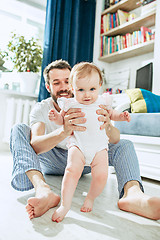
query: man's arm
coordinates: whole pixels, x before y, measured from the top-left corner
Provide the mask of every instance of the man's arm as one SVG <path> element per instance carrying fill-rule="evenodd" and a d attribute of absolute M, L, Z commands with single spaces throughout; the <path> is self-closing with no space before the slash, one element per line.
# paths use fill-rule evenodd
<path fill-rule="evenodd" d="M 85 122 L 87 120 L 84 118 L 84 113 L 83 113 L 78 109 L 70 109 L 66 114 L 64 117 L 64 125 L 58 129 L 48 134 L 45 134 L 45 124 L 42 122 L 38 122 L 32 125 L 31 130 L 31 139 L 30 143 L 36 153 L 39 154 L 46 152 L 50 150 L 56 146 L 56 145 L 62 141 L 67 137 L 71 135 L 73 131 L 85 131 L 85 127 L 79 126 L 74 125 L 77 124 L 81 124 Z"/>
<path fill-rule="evenodd" d="M 48 134 L 45 134 L 45 124 L 42 122 L 38 122 L 34 124 L 33 124 L 31 128 L 31 139 L 30 143 L 36 153 L 39 154 L 46 152 L 50 150 L 55 147 L 58 143 L 64 140 L 67 136 L 67 135 L 64 130 L 63 127 L 61 127 L 58 129 Z"/>
<path fill-rule="evenodd" d="M 109 142 L 113 144 L 115 144 L 119 142 L 120 140 L 120 131 L 116 128 L 110 123 L 108 123 L 108 124 L 105 128 L 106 133 L 109 139 Z"/>
<path fill-rule="evenodd" d="M 107 135 L 109 139 L 109 142 L 115 144 L 119 142 L 120 140 L 120 134 L 119 130 L 112 125 L 110 121 L 109 115 L 105 106 L 106 105 L 100 105 L 100 109 L 99 109 L 96 111 L 98 115 L 101 115 L 97 119 L 103 123 L 100 128 L 101 130 L 104 129 L 105 129 Z"/>

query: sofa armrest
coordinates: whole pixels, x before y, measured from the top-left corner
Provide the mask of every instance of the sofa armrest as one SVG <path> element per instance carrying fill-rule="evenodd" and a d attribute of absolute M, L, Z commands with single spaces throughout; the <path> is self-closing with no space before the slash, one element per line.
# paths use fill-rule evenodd
<path fill-rule="evenodd" d="M 120 105 L 119 105 L 114 109 L 119 112 L 128 111 L 130 110 L 130 102 L 125 102 L 127 103 L 124 103 Z"/>

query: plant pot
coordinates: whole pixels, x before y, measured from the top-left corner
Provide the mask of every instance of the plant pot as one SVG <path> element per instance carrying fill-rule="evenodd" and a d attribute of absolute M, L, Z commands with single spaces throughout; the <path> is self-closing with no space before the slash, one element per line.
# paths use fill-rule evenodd
<path fill-rule="evenodd" d="M 40 76 L 36 73 L 30 72 L 18 72 L 18 73 L 20 80 L 20 90 L 21 92 L 30 93 L 34 94 L 36 89 L 37 84 L 39 77 Z"/>

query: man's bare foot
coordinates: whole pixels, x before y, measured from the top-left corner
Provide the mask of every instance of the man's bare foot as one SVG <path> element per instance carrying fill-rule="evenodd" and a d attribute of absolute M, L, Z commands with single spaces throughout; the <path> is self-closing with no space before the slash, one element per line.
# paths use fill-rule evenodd
<path fill-rule="evenodd" d="M 61 205 L 53 214 L 52 217 L 52 221 L 57 222 L 58 223 L 62 221 L 69 210 L 69 209 Z"/>
<path fill-rule="evenodd" d="M 60 201 L 60 197 L 56 194 L 53 192 L 52 192 L 50 188 L 46 186 L 46 187 L 41 188 L 41 190 L 39 191 L 37 191 L 36 196 L 28 199 L 28 203 L 26 207 L 26 212 L 27 210 L 30 219 L 32 219 L 36 217 L 39 217 L 49 210 L 49 209 L 54 207 L 57 206 Z"/>
<path fill-rule="evenodd" d="M 91 212 L 93 207 L 94 200 L 89 198 L 90 197 L 86 197 L 83 205 L 80 210 L 82 212 Z"/>
<path fill-rule="evenodd" d="M 118 205 L 119 208 L 124 211 L 131 212 L 144 217 L 155 220 L 159 220 L 160 218 L 160 198 L 156 197 L 151 197 L 146 195 L 140 190 L 137 191 L 136 187 L 133 187 L 129 194 L 125 195 L 119 200 Z"/>

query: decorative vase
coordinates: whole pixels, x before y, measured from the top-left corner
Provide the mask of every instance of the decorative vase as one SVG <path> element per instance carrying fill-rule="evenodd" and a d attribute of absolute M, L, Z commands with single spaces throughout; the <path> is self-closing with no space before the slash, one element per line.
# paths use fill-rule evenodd
<path fill-rule="evenodd" d="M 30 93 L 34 94 L 36 89 L 37 84 L 39 77 L 40 76 L 36 73 L 32 72 L 18 72 L 20 80 L 20 90 L 21 92 Z"/>

